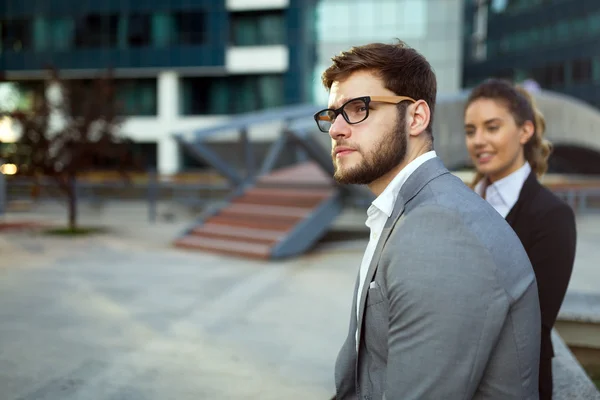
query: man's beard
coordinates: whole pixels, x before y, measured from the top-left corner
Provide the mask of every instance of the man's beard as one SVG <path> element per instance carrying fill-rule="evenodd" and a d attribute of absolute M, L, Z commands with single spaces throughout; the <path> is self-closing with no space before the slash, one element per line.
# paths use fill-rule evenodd
<path fill-rule="evenodd" d="M 400 121 L 401 123 L 395 125 L 395 128 L 387 134 L 383 136 L 372 151 L 366 154 L 361 152 L 360 147 L 355 150 L 362 155 L 362 163 L 348 169 L 343 169 L 338 166 L 335 156 L 333 156 L 334 172 L 334 179 L 341 184 L 352 184 L 367 185 L 382 177 L 402 162 L 405 158 L 407 151 L 407 139 L 404 127 L 404 121 Z"/>

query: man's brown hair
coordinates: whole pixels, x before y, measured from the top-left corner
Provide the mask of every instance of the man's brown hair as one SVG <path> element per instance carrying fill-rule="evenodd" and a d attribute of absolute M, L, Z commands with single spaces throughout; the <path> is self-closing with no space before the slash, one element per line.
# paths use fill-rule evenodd
<path fill-rule="evenodd" d="M 399 39 L 396 44 L 373 43 L 361 46 L 356 46 L 333 57 L 332 64 L 322 75 L 322 82 L 326 89 L 330 89 L 334 81 L 343 81 L 356 71 L 367 70 L 382 80 L 385 87 L 399 96 L 407 96 L 417 100 L 424 100 L 428 105 L 431 111 L 430 121 L 426 130 L 431 136 L 437 89 L 436 76 L 430 64 L 422 55 Z M 404 111 L 406 106 L 405 102 L 400 110 Z"/>

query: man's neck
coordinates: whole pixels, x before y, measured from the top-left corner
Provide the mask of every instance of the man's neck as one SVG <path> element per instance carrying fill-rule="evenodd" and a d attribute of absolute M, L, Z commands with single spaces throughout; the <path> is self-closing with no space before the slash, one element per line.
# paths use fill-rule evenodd
<path fill-rule="evenodd" d="M 410 148 L 402 162 L 382 176 L 368 185 L 369 190 L 376 196 L 379 196 L 386 188 L 390 183 L 405 167 L 417 158 L 422 155 L 432 150 L 432 149 L 429 143 L 427 143 L 411 151 Z"/>

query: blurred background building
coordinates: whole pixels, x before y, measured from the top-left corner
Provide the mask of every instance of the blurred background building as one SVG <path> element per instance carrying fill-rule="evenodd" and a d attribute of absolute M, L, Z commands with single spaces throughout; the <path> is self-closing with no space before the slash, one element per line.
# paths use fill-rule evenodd
<path fill-rule="evenodd" d="M 116 86 L 128 117 L 123 132 L 134 140 L 139 151 L 143 152 L 149 166 L 155 166 L 163 175 L 199 165 L 176 145 L 171 135 L 176 132 L 207 126 L 229 115 L 309 101 L 311 96 L 310 84 L 315 62 L 315 39 L 313 27 L 315 0 L 164 0 L 144 1 L 6 0 L 0 4 L 0 67 L 4 79 L 12 83 L 25 101 L 31 91 L 42 90 L 45 68 L 52 66 L 58 69 L 62 79 L 79 80 L 82 84 L 107 68 L 112 68 L 117 79 Z"/>
<path fill-rule="evenodd" d="M 320 82 L 320 75 L 329 65 L 332 56 L 355 45 L 360 45 L 372 42 L 391 42 L 394 38 L 399 38 L 420 51 L 428 60 L 436 72 L 438 80 L 438 89 L 441 94 L 454 93 L 461 89 L 462 66 L 462 42 L 463 0 L 319 0 L 317 8 L 317 62 L 314 69 L 315 103 L 327 104 L 327 94 Z"/>
<path fill-rule="evenodd" d="M 451 153 L 463 147 L 460 98 L 464 90 L 491 76 L 507 78 L 584 101 L 597 109 L 600 105 L 600 56 L 596 55 L 596 47 L 600 40 L 600 1 L 594 0 L 158 0 L 137 2 L 56 0 L 4 0 L 0 5 L 0 66 L 2 78 L 21 93 L 21 102 L 26 104 L 31 92 L 41 89 L 46 66 L 55 66 L 64 78 L 84 84 L 101 71 L 112 67 L 127 118 L 123 132 L 133 140 L 136 151 L 143 153 L 148 165 L 165 175 L 207 166 L 179 146 L 171 135 L 206 128 L 237 114 L 298 104 L 326 104 L 328 95 L 319 78 L 334 55 L 349 47 L 375 41 L 390 42 L 398 37 L 422 52 L 431 63 L 438 77 L 439 99 L 457 105 L 437 107 L 444 124 L 436 128 L 440 134 L 436 146 L 447 147 Z M 251 132 L 258 158 L 262 159 L 280 131 L 261 127 Z M 230 145 L 238 138 L 216 134 L 211 144 L 229 163 L 240 155 Z M 0 123 L 0 141 L 15 140 L 6 120 Z M 7 86 L 0 83 L 0 102 Z M 554 156 L 568 150 L 563 145 Z"/>
<path fill-rule="evenodd" d="M 481 1 L 465 1 L 464 59 L 463 82 L 465 87 L 472 87 L 489 76 L 506 78 L 517 81 L 533 80 L 542 88 L 576 97 L 596 107 L 600 107 L 600 56 L 597 51 L 600 40 L 600 1 L 594 0 L 499 0 Z"/>

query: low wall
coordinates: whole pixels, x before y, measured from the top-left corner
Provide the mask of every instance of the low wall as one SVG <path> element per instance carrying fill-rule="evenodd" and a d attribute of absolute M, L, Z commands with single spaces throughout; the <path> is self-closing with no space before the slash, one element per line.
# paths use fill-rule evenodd
<path fill-rule="evenodd" d="M 555 354 L 553 361 L 553 378 L 554 382 L 553 399 L 558 400 L 600 400 L 600 393 L 562 339 L 554 330 L 552 336 Z"/>

